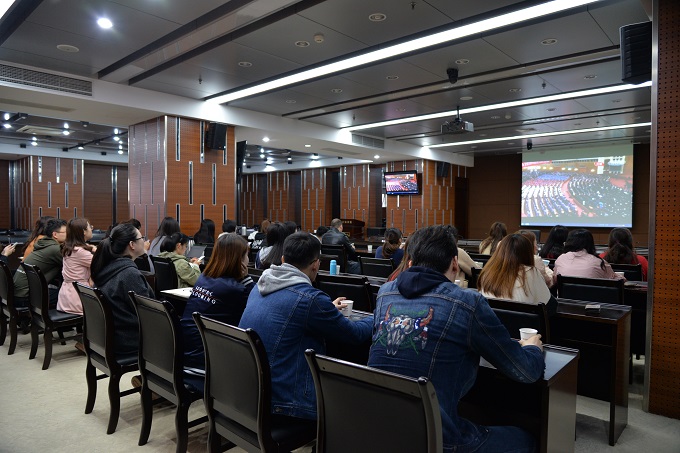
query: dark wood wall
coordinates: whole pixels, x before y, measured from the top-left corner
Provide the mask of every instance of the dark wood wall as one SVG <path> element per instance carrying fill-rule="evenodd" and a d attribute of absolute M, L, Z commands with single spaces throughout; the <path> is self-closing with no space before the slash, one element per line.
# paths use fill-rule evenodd
<path fill-rule="evenodd" d="M 84 183 L 86 187 L 84 201 L 84 215 L 96 229 L 106 230 L 109 225 L 129 219 L 128 188 L 128 174 L 127 167 L 123 166 L 105 165 L 86 163 L 84 167 Z"/>
<path fill-rule="evenodd" d="M 240 198 L 241 222 L 249 226 L 258 225 L 267 217 L 267 197 L 268 193 L 267 188 L 267 174 L 248 174 L 242 176 Z"/>
<path fill-rule="evenodd" d="M 376 200 L 371 200 L 370 181 L 370 168 L 368 164 L 345 166 L 340 167 L 340 218 L 345 219 L 355 219 L 365 222 L 366 226 L 371 226 L 369 205 L 373 202 L 380 203 L 380 199 Z"/>
<path fill-rule="evenodd" d="M 10 161 L 0 161 L 0 228 L 11 228 L 10 198 L 11 194 L 10 185 Z"/>
<path fill-rule="evenodd" d="M 315 230 L 319 226 L 328 224 L 327 213 L 330 209 L 326 209 L 327 175 L 327 170 L 322 168 L 305 169 L 301 173 L 301 199 L 302 217 L 301 222 L 302 230 L 310 232 Z"/>

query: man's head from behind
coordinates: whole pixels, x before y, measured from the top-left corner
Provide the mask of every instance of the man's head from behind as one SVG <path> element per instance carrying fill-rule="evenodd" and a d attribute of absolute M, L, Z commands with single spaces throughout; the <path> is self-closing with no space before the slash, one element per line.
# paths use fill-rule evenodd
<path fill-rule="evenodd" d="M 45 230 L 45 236 L 56 240 L 60 243 L 64 243 L 66 239 L 66 229 L 67 221 L 60 219 L 53 219 L 48 220 Z"/>
<path fill-rule="evenodd" d="M 336 218 L 331 221 L 331 227 L 334 228 L 335 228 L 341 231 L 343 230 L 343 223 L 341 219 Z"/>
<path fill-rule="evenodd" d="M 227 219 L 222 225 L 222 231 L 226 233 L 234 233 L 236 229 L 236 221 Z"/>
<path fill-rule="evenodd" d="M 283 252 L 283 262 L 294 266 L 301 270 L 305 269 L 316 262 L 320 256 L 320 245 L 319 241 L 309 234 L 304 232 L 299 232 L 288 236 L 284 241 Z M 316 269 L 318 272 L 318 265 Z"/>
<path fill-rule="evenodd" d="M 450 268 L 451 262 L 458 255 L 456 241 L 451 229 L 446 226 L 438 225 L 419 229 L 411 235 L 409 237 L 407 252 L 412 262 L 412 266 L 420 266 L 435 270 L 444 274 Z"/>

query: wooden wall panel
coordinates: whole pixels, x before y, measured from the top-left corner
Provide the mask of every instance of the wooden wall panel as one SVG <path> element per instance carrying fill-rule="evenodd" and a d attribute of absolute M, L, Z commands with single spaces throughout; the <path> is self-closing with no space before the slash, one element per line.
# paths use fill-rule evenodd
<path fill-rule="evenodd" d="M 241 222 L 249 226 L 258 225 L 267 217 L 267 198 L 268 194 L 267 185 L 267 174 L 248 174 L 242 176 L 241 199 L 240 204 L 241 208 Z"/>
<path fill-rule="evenodd" d="M 11 192 L 10 187 L 10 161 L 2 160 L 4 161 L 0 161 L 0 228 L 11 228 L 10 201 Z"/>
<path fill-rule="evenodd" d="M 320 168 L 302 170 L 301 205 L 303 214 L 301 226 L 304 231 L 313 232 L 318 226 L 327 225 L 326 214 L 326 191 L 327 193 L 326 169 Z"/>
<path fill-rule="evenodd" d="M 340 183 L 341 219 L 355 219 L 365 222 L 369 227 L 369 204 L 371 192 L 369 188 L 370 182 L 370 169 L 368 164 L 359 165 L 345 166 L 340 167 Z"/>
<path fill-rule="evenodd" d="M 32 199 L 30 211 L 31 216 L 30 225 L 42 215 L 57 216 L 66 220 L 73 218 L 76 214 L 80 217 L 83 213 L 83 183 L 82 160 L 75 160 L 75 174 L 74 170 L 74 159 L 32 156 L 33 168 L 30 181 L 30 191 Z M 65 192 L 68 186 L 68 200 Z M 39 174 L 42 169 L 42 176 Z"/>
<path fill-rule="evenodd" d="M 35 222 L 32 218 L 31 209 L 32 200 L 31 183 L 31 177 L 33 157 L 27 157 L 14 162 L 15 192 L 15 202 L 16 228 L 32 230 Z"/>
<path fill-rule="evenodd" d="M 112 214 L 113 210 L 112 187 L 112 166 L 106 165 L 85 164 L 85 182 L 87 189 L 87 194 L 84 201 L 84 215 L 96 229 L 106 230 L 113 220 Z"/>
<path fill-rule="evenodd" d="M 289 174 L 286 170 L 279 172 L 272 172 L 267 174 L 267 181 L 268 192 L 267 197 L 268 203 L 268 218 L 272 221 L 278 221 L 283 222 L 289 220 L 289 196 L 288 192 L 289 188 Z"/>
<path fill-rule="evenodd" d="M 116 219 L 113 221 L 119 222 L 127 220 L 130 218 L 130 213 L 128 197 L 128 174 L 129 176 L 128 168 L 123 166 L 116 166 L 117 175 L 116 196 Z"/>

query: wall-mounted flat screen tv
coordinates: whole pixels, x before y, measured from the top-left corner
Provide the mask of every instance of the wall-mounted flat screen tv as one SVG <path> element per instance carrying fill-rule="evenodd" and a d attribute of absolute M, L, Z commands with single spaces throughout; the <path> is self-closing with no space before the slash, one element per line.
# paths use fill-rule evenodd
<path fill-rule="evenodd" d="M 617 145 L 619 146 L 599 147 L 523 154 L 521 202 L 521 226 L 553 226 L 557 224 L 568 226 L 591 227 L 631 227 L 633 212 L 633 145 Z"/>
<path fill-rule="evenodd" d="M 415 195 L 419 194 L 418 175 L 414 169 L 410 171 L 386 172 L 384 174 L 384 181 L 385 191 L 387 195 Z"/>

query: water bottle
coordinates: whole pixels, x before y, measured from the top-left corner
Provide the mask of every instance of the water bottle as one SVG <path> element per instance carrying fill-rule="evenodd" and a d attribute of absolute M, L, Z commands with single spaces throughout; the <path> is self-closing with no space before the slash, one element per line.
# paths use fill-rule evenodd
<path fill-rule="evenodd" d="M 337 273 L 337 264 L 336 260 L 331 260 L 330 263 L 330 267 L 329 269 L 330 275 L 336 275 Z"/>

